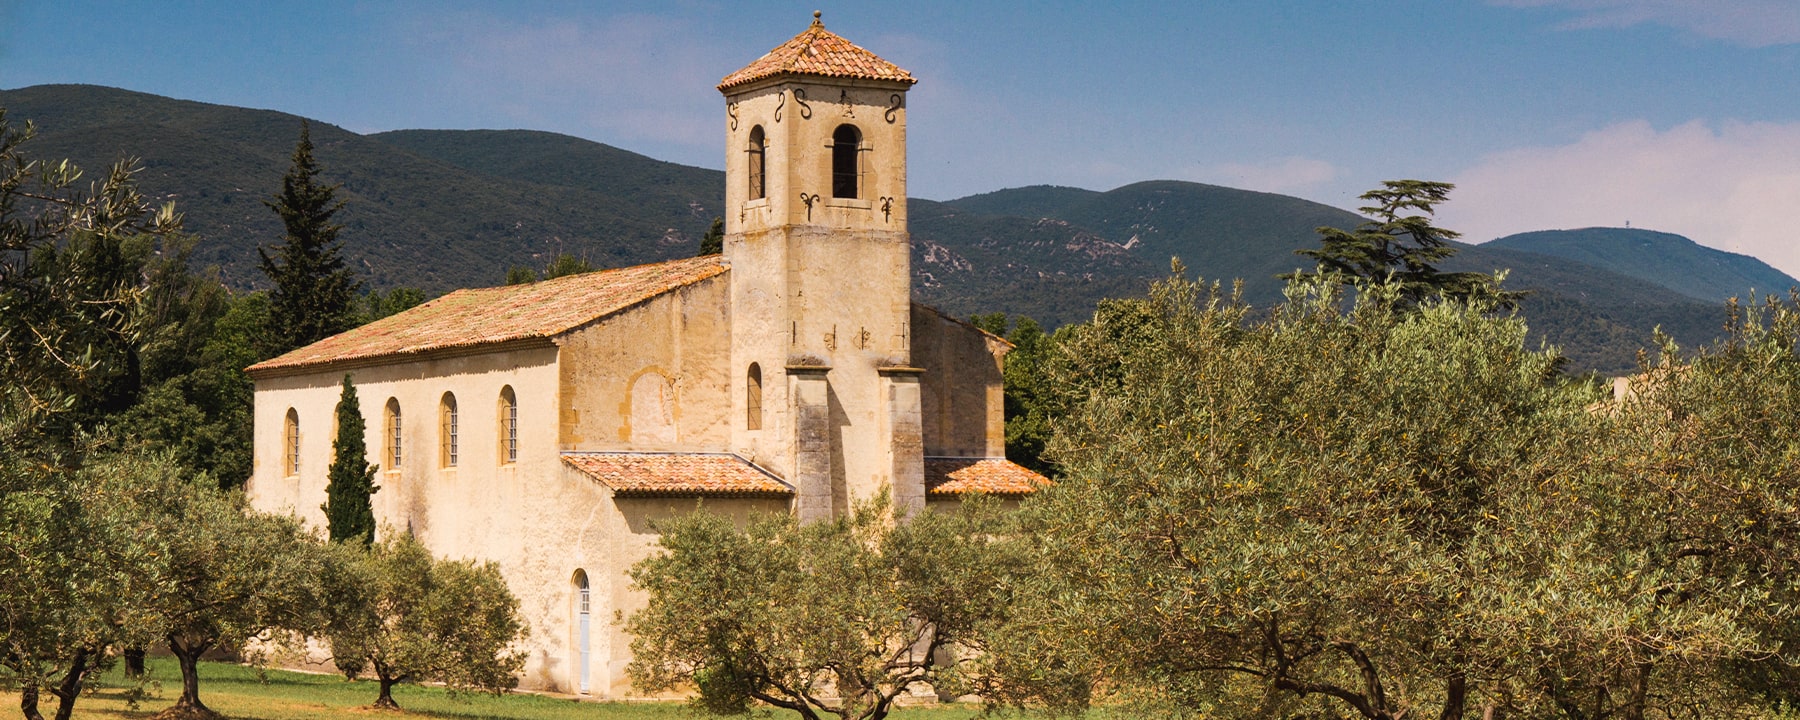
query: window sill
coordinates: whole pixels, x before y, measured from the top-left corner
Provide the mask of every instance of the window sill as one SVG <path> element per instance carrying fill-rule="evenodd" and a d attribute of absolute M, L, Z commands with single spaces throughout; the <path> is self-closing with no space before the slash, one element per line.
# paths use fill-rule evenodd
<path fill-rule="evenodd" d="M 757 209 L 765 207 L 768 205 L 768 200 L 766 197 L 753 200 L 746 201 L 743 206 L 745 209 Z"/>
<path fill-rule="evenodd" d="M 825 206 L 830 207 L 847 208 L 868 210 L 872 208 L 872 202 L 868 200 L 857 199 L 853 198 L 829 198 L 825 200 Z"/>

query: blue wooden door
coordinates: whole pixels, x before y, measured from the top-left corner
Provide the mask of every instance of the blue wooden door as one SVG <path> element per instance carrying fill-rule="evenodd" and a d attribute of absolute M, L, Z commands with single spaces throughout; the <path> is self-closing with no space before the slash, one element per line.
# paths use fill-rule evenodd
<path fill-rule="evenodd" d="M 583 572 L 578 578 L 578 620 L 577 624 L 579 664 L 578 668 L 578 682 L 579 690 L 583 695 L 591 691 L 590 669 L 591 656 L 590 639 L 590 589 L 587 577 Z"/>

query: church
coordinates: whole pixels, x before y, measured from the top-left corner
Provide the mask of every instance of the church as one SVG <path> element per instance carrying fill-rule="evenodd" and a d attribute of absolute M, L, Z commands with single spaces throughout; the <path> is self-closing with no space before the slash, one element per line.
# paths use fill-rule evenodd
<path fill-rule="evenodd" d="M 721 81 L 726 139 L 726 235 L 723 254 L 568 276 L 524 285 L 462 290 L 253 366 L 255 464 L 247 493 L 258 510 L 295 513 L 320 528 L 341 380 L 351 375 L 365 415 L 370 463 L 379 466 L 374 509 L 384 531 L 409 532 L 441 556 L 496 561 L 517 598 L 530 633 L 522 687 L 610 697 L 628 696 L 629 639 L 613 619 L 644 604 L 625 572 L 657 549 L 657 521 L 698 508 L 739 517 L 759 512 L 792 512 L 804 522 L 838 517 L 885 489 L 901 511 L 916 512 L 973 492 L 1020 498 L 1046 479 L 1005 460 L 1001 370 L 1008 342 L 912 300 L 906 183 L 907 92 L 916 81 L 908 72 L 825 29 L 816 15 L 808 29 Z"/>

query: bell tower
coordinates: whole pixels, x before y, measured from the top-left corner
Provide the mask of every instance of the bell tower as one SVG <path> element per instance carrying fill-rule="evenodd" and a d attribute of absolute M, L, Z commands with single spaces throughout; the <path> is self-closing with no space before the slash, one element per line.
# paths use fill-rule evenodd
<path fill-rule="evenodd" d="M 917 81 L 903 69 L 828 31 L 816 11 L 810 27 L 718 84 L 726 102 L 726 259 L 731 268 L 734 386 L 745 416 L 734 425 L 733 448 L 781 475 L 797 489 L 796 509 L 803 521 L 837 516 L 886 486 L 899 508 L 923 507 L 918 374 L 910 362 L 910 250 L 906 210 L 906 92 Z"/>

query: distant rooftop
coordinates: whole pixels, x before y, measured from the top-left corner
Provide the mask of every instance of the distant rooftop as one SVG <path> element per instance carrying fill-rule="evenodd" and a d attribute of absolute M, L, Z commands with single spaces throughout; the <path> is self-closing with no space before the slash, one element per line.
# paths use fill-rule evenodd
<path fill-rule="evenodd" d="M 788 75 L 802 76 L 806 75 L 899 82 L 910 85 L 917 82 L 907 71 L 855 44 L 825 29 L 819 13 L 815 11 L 813 23 L 803 32 L 741 69 L 725 77 L 717 87 L 722 92 L 767 78 Z"/>
<path fill-rule="evenodd" d="M 924 461 L 924 476 L 928 497 L 946 497 L 972 493 L 1007 496 L 1027 495 L 1050 485 L 1050 481 L 1042 475 L 1002 458 L 973 458 L 927 457 Z"/>

